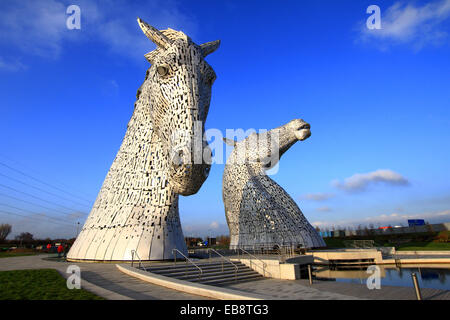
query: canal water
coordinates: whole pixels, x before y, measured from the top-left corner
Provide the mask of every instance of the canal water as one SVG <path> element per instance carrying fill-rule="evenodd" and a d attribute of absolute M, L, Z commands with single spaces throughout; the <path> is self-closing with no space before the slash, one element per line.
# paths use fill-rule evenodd
<path fill-rule="evenodd" d="M 446 267 L 433 267 L 431 268 L 424 265 L 423 266 L 405 267 L 399 268 L 379 266 L 380 272 L 381 285 L 392 286 L 413 287 L 411 273 L 416 273 L 419 283 L 420 288 L 428 288 L 444 290 L 450 290 L 450 266 Z M 366 284 L 368 277 L 372 275 L 372 272 L 366 273 L 367 269 L 353 270 L 331 270 L 325 267 L 318 267 L 315 272 L 315 276 L 319 279 L 351 283 Z"/>

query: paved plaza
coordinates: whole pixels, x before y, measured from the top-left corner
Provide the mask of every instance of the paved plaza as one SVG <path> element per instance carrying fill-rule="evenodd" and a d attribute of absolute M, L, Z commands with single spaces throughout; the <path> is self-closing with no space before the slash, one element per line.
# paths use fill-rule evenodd
<path fill-rule="evenodd" d="M 80 266 L 82 279 L 81 284 L 83 288 L 107 299 L 120 300 L 203 300 L 207 298 L 201 296 L 189 294 L 151 284 L 127 275 L 119 271 L 114 263 L 75 263 L 52 261 L 45 259 L 47 255 L 0 258 L 0 271 L 28 269 L 41 269 L 46 268 L 55 269 L 63 275 L 68 276 L 66 272 L 68 266 L 74 264 Z M 330 281 L 315 281 L 311 287 L 307 280 L 288 280 L 264 279 L 260 280 L 227 285 L 226 288 L 262 295 L 268 299 L 285 300 L 314 300 L 321 299 L 330 300 L 383 299 L 394 300 L 415 299 L 415 293 L 413 288 L 402 287 L 384 286 L 379 290 L 368 290 L 364 284 L 355 284 Z M 442 300 L 450 300 L 450 291 L 431 289 L 422 289 L 423 299 Z"/>

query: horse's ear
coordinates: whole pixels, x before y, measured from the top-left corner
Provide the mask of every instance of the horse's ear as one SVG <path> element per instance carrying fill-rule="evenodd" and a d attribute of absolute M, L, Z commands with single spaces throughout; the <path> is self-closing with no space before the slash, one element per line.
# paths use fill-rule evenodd
<path fill-rule="evenodd" d="M 237 142 L 237 141 L 231 139 L 225 138 L 223 138 L 224 143 L 230 146 L 231 146 L 235 147 Z"/>
<path fill-rule="evenodd" d="M 146 36 L 159 47 L 165 49 L 167 49 L 172 43 L 172 41 L 168 38 L 161 32 L 155 28 L 151 26 L 139 18 L 137 18 L 138 23 L 140 27 Z"/>
<path fill-rule="evenodd" d="M 220 45 L 220 40 L 215 40 L 217 41 L 208 42 L 200 45 L 202 52 L 203 57 L 205 57 L 218 49 Z"/>
<path fill-rule="evenodd" d="M 148 62 L 150 62 L 152 65 L 155 58 L 158 54 L 158 50 L 154 50 L 150 52 L 144 55 L 144 56 Z"/>

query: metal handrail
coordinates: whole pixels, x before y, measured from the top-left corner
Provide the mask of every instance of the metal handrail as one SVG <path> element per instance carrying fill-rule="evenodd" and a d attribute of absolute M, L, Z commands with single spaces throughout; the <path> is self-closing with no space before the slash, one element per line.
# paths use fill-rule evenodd
<path fill-rule="evenodd" d="M 134 260 L 134 255 L 136 255 L 139 261 L 139 267 L 142 268 L 142 262 L 136 250 L 131 250 L 132 257 L 132 261 L 131 265 L 133 268 Z"/>
<path fill-rule="evenodd" d="M 211 250 L 221 257 L 222 257 L 222 259 L 230 263 L 234 266 L 235 270 L 235 280 L 237 281 L 238 266 L 230 260 L 231 259 L 225 257 L 217 251 L 215 249 L 209 248 L 208 251 L 209 255 L 210 253 L 209 251 Z M 224 272 L 224 265 L 222 260 L 222 272 Z"/>
<path fill-rule="evenodd" d="M 261 243 L 255 246 L 253 246 L 253 250 L 255 253 L 256 249 L 255 247 L 262 250 L 261 251 L 262 254 L 266 254 L 265 250 L 271 251 L 275 251 L 280 257 L 281 258 L 285 256 L 293 256 L 295 251 L 292 243 L 283 244 L 270 242 L 271 243 Z"/>
<path fill-rule="evenodd" d="M 251 257 L 255 258 L 255 259 L 260 261 L 262 263 L 263 267 L 263 274 L 265 277 L 265 269 L 267 266 L 267 265 L 264 261 L 253 255 L 249 253 L 249 252 L 242 248 L 238 248 L 238 250 L 242 250 L 243 252 L 247 254 Z M 250 268 L 252 265 L 252 260 L 250 260 Z"/>
<path fill-rule="evenodd" d="M 284 247 L 278 243 L 275 243 L 275 245 L 273 245 L 278 247 L 277 251 L 278 251 L 280 261 L 283 262 L 285 261 L 284 252 L 283 254 L 283 249 Z"/>
<path fill-rule="evenodd" d="M 174 250 L 175 251 L 181 254 L 186 260 L 186 266 L 187 266 L 187 262 L 189 262 L 195 266 L 200 271 L 199 275 L 199 279 L 201 279 L 202 275 L 203 272 L 201 268 L 190 259 L 184 255 L 181 251 L 175 248 L 175 249 L 172 250 L 172 254 L 174 255 L 174 265 L 176 265 L 176 254 L 174 254 Z M 187 273 L 187 268 L 186 269 L 186 275 Z"/>

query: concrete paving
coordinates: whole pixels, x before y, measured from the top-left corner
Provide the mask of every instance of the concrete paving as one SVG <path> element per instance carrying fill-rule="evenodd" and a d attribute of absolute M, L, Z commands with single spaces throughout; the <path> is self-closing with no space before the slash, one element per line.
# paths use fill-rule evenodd
<path fill-rule="evenodd" d="M 55 269 L 63 275 L 67 275 L 66 270 L 69 265 L 76 265 L 80 267 L 81 271 L 81 287 L 107 299 L 118 300 L 132 299 L 143 300 L 203 300 L 207 298 L 161 287 L 147 283 L 129 276 L 119 271 L 114 263 L 73 263 L 43 260 L 43 257 L 47 257 L 47 255 L 37 255 L 35 256 L 29 256 L 6 258 L 0 258 L 0 271 L 28 269 L 42 269 L 46 268 Z"/>
<path fill-rule="evenodd" d="M 383 286 L 378 291 L 377 289 L 369 290 L 365 284 L 359 284 L 329 281 L 323 281 L 315 280 L 310 287 L 309 280 L 288 280 L 267 279 L 243 284 L 228 285 L 227 288 L 251 292 L 259 294 L 270 292 L 273 299 L 290 299 L 294 300 L 309 299 L 322 299 L 331 300 L 340 299 L 343 297 L 348 297 L 348 299 L 356 299 L 355 296 L 360 299 L 381 300 L 416 300 L 416 297 L 414 288 L 389 286 Z M 450 291 L 434 289 L 422 288 L 421 291 L 423 300 L 450 300 Z"/>
<path fill-rule="evenodd" d="M 119 300 L 124 299 L 165 300 L 202 300 L 207 298 L 170 289 L 142 281 L 120 272 L 114 263 L 70 263 L 44 260 L 45 255 L 31 256 L 5 258 L 0 258 L 0 271 L 26 269 L 36 269 L 49 268 L 58 270 L 62 275 L 69 276 L 66 272 L 68 266 L 74 264 L 79 266 L 81 270 L 82 284 L 83 288 L 107 299 Z M 308 300 L 313 299 L 338 300 L 367 299 L 400 300 L 407 299 L 416 300 L 414 289 L 405 287 L 382 286 L 381 290 L 368 290 L 365 285 L 328 281 L 315 281 L 311 287 L 307 280 L 287 280 L 265 279 L 261 280 L 228 285 L 223 287 L 264 295 L 269 299 L 287 299 L 291 300 L 304 299 Z M 431 289 L 422 289 L 422 295 L 424 299 L 439 300 L 450 300 L 450 291 Z"/>

